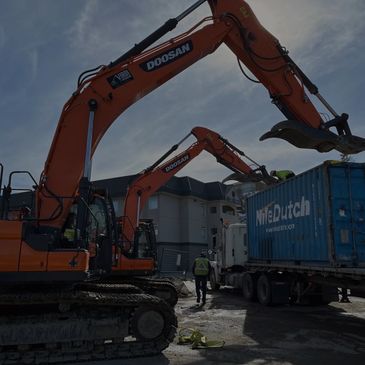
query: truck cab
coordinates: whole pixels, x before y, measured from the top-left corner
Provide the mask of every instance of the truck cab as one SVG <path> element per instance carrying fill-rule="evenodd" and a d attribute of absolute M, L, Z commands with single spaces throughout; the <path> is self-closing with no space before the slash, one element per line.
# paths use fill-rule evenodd
<path fill-rule="evenodd" d="M 218 289 L 221 284 L 236 287 L 241 285 L 237 282 L 241 281 L 241 275 L 245 268 L 248 258 L 247 225 L 242 223 L 235 223 L 227 225 L 222 225 L 222 241 L 217 243 L 217 249 L 213 254 L 214 258 L 211 262 L 211 269 L 210 280 L 212 289 Z"/>

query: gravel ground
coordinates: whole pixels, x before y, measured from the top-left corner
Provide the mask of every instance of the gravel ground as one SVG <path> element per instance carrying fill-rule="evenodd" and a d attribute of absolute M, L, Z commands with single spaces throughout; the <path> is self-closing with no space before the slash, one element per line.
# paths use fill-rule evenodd
<path fill-rule="evenodd" d="M 309 307 L 301 306 L 288 306 L 264 307 L 256 303 L 248 303 L 239 295 L 228 289 L 224 289 L 216 293 L 209 293 L 205 307 L 197 307 L 194 297 L 182 298 L 177 305 L 176 310 L 179 320 L 179 328 L 193 327 L 200 330 L 210 339 L 225 340 L 225 346 L 221 349 L 193 350 L 186 346 L 176 345 L 177 340 L 160 356 L 148 358 L 87 363 L 91 365 L 226 365 L 236 364 L 265 365 L 269 364 L 322 365 L 365 364 L 365 300 L 357 298 L 351 298 L 351 303 L 333 303 L 328 306 Z"/>

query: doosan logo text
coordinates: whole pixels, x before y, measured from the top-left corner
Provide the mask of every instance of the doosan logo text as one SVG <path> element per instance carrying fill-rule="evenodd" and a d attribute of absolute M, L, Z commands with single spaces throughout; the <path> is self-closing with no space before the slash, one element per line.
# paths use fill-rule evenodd
<path fill-rule="evenodd" d="M 167 173 L 176 168 L 190 159 L 190 158 L 189 154 L 187 154 L 175 161 L 170 164 L 164 168 L 164 172 L 166 172 Z"/>
<path fill-rule="evenodd" d="M 171 49 L 167 52 L 161 54 L 139 65 L 144 71 L 149 72 L 153 71 L 173 62 L 178 59 L 189 53 L 193 50 L 193 45 L 192 41 L 188 41 L 176 47 Z"/>

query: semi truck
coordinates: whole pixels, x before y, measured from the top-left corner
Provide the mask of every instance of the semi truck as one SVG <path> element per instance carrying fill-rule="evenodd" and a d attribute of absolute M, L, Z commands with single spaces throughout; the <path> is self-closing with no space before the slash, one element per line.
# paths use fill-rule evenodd
<path fill-rule="evenodd" d="M 212 289 L 218 289 L 222 285 L 232 286 L 242 291 L 244 298 L 248 300 L 257 300 L 264 305 L 293 303 L 312 304 L 327 304 L 338 299 L 339 287 L 346 291 L 350 289 L 352 294 L 365 297 L 365 163 L 328 161 L 320 165 L 294 177 L 247 196 L 245 200 L 246 218 L 245 223 L 237 223 L 223 226 L 222 241 L 218 243 L 211 266 L 210 280 Z"/>

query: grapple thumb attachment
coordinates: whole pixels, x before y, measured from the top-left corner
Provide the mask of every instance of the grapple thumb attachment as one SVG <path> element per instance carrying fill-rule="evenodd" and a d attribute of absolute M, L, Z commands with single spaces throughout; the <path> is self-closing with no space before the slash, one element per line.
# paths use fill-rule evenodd
<path fill-rule="evenodd" d="M 308 126 L 302 122 L 295 120 L 286 120 L 275 125 L 271 130 L 260 137 L 260 142 L 269 138 L 279 138 L 284 140 L 299 148 L 314 149 L 320 152 L 328 152 L 334 149 L 344 154 L 354 154 L 365 151 L 365 139 L 360 137 L 354 136 L 350 133 L 338 135 L 326 129 L 318 129 Z"/>
<path fill-rule="evenodd" d="M 251 174 L 244 174 L 237 172 L 232 174 L 228 176 L 222 180 L 222 184 L 228 181 L 235 181 L 243 183 L 252 182 L 262 182 L 266 184 L 266 185 L 270 185 L 274 184 L 278 182 L 278 180 L 271 176 L 267 173 L 263 173 L 260 171 L 256 170 Z"/>
<path fill-rule="evenodd" d="M 244 174 L 238 173 L 234 173 L 232 174 L 231 174 L 222 180 L 222 183 L 224 183 L 228 181 L 234 181 L 246 183 L 247 182 L 253 182 L 250 176 Z"/>

